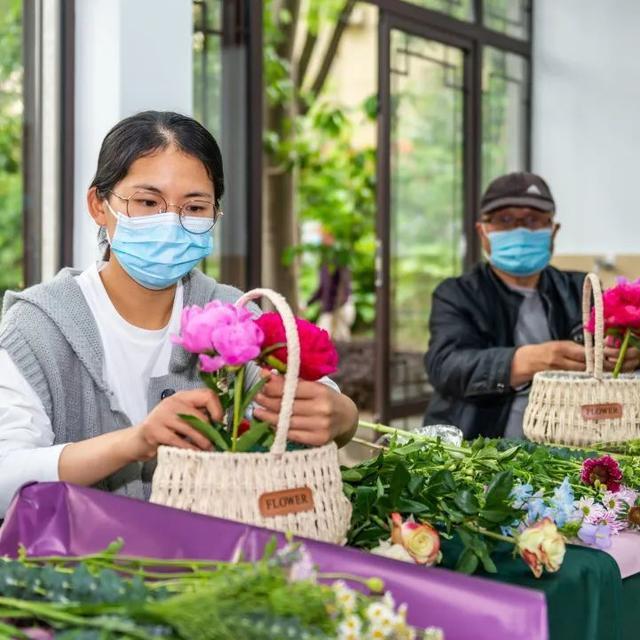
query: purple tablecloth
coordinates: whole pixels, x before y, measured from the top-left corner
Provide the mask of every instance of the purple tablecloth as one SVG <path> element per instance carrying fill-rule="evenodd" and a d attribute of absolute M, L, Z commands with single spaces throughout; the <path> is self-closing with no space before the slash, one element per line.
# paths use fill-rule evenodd
<path fill-rule="evenodd" d="M 12 503 L 0 532 L 0 555 L 15 556 L 20 542 L 30 555 L 80 555 L 100 551 L 119 536 L 125 540 L 124 554 L 158 558 L 231 559 L 240 547 L 248 560 L 261 557 L 263 547 L 273 534 L 268 530 L 155 505 L 64 483 L 43 483 L 24 486 Z M 548 638 L 546 604 L 543 594 L 536 591 L 471 577 L 440 569 L 428 569 L 369 554 L 358 550 L 312 541 L 304 541 L 322 572 L 341 572 L 368 577 L 381 577 L 398 602 L 407 602 L 409 609 L 409 622 L 421 628 L 434 625 L 444 629 L 447 640 L 544 640 Z"/>

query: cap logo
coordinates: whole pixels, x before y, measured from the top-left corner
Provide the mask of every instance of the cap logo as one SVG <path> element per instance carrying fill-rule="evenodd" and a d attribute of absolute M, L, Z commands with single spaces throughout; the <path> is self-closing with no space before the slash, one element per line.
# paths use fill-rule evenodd
<path fill-rule="evenodd" d="M 541 192 L 538 187 L 534 184 L 531 184 L 526 191 L 526 193 L 538 195 L 542 195 Z"/>

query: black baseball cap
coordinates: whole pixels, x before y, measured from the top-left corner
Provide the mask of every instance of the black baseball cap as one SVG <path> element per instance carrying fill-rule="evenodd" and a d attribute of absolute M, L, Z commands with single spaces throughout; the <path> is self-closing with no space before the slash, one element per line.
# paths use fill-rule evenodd
<path fill-rule="evenodd" d="M 482 196 L 480 204 L 480 216 L 485 215 L 497 210 L 509 207 L 527 207 L 550 213 L 555 213 L 555 202 L 546 181 L 536 174 L 525 172 L 515 172 L 498 177 L 491 182 Z"/>

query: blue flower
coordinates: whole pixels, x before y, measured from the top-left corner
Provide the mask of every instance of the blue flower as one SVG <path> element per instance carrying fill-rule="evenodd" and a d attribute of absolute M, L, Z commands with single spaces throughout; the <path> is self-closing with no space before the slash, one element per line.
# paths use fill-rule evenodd
<path fill-rule="evenodd" d="M 511 491 L 510 496 L 513 501 L 512 503 L 514 508 L 518 509 L 525 508 L 525 505 L 533 493 L 533 489 L 532 485 L 527 483 L 528 484 L 519 484 L 514 486 Z"/>

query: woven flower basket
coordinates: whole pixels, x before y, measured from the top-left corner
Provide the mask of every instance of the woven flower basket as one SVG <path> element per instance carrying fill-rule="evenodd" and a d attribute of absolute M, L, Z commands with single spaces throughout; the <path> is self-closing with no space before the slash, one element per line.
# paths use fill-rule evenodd
<path fill-rule="evenodd" d="M 200 452 L 165 446 L 159 447 L 157 466 L 153 479 L 151 501 L 168 506 L 265 527 L 335 544 L 344 544 L 351 517 L 351 504 L 343 493 L 336 445 L 332 442 L 324 446 L 288 452 L 286 446 L 300 369 L 300 343 L 293 314 L 282 296 L 268 289 L 257 289 L 245 294 L 236 304 L 242 306 L 251 300 L 264 296 L 272 302 L 283 319 L 288 347 L 288 370 L 285 376 L 282 405 L 273 445 L 269 453 Z"/>
<path fill-rule="evenodd" d="M 585 326 L 589 318 L 592 291 L 595 305 L 595 336 L 585 330 L 586 372 L 549 371 L 537 373 L 534 377 L 524 420 L 524 434 L 531 440 L 538 442 L 550 442 L 581 446 L 595 443 L 624 441 L 640 437 L 640 379 L 632 374 L 622 375 L 615 380 L 611 374 L 603 374 L 604 352 L 604 325 L 602 291 L 597 275 L 589 274 L 585 280 L 583 294 L 583 321 Z"/>

